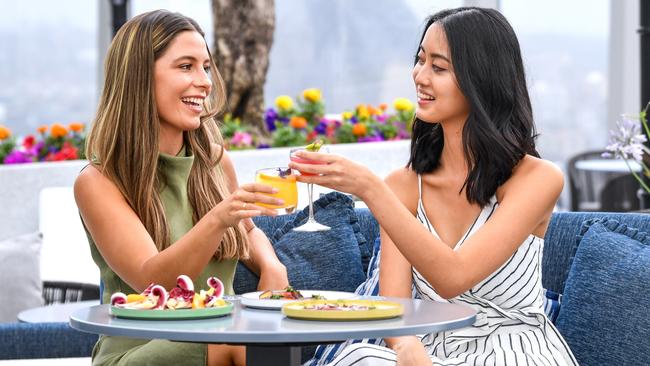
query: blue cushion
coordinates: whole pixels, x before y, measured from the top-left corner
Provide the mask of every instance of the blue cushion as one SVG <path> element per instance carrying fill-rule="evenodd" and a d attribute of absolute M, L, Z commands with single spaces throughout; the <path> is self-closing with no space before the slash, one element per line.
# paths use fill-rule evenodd
<path fill-rule="evenodd" d="M 68 323 L 0 323 L 0 356 L 0 360 L 15 359 L 54 358 L 77 357 L 89 357 L 98 338 L 96 334 L 85 333 L 72 329 Z"/>
<path fill-rule="evenodd" d="M 366 244 L 366 240 L 362 234 L 352 200 L 345 195 L 337 192 L 330 192 L 314 202 L 314 213 L 317 221 L 332 228 L 331 230 L 315 232 L 298 232 L 291 230 L 306 221 L 308 213 L 307 208 L 285 220 L 279 217 L 256 220 L 256 224 L 265 232 L 271 241 L 280 261 L 287 267 L 290 284 L 298 289 L 313 289 L 347 291 L 353 292 L 366 278 L 362 264 L 369 261 L 371 255 Z M 258 278 L 241 263 L 237 269 L 234 283 L 235 293 L 255 292 Z M 277 226 L 278 222 L 285 222 L 281 228 Z"/>
<path fill-rule="evenodd" d="M 650 365 L 650 315 L 650 296 L 647 296 L 647 289 L 650 282 L 650 238 L 647 234 L 611 219 L 588 221 L 582 231 L 583 236 L 569 272 L 563 294 L 563 301 L 556 324 L 580 364 L 589 365 Z"/>
<path fill-rule="evenodd" d="M 614 219 L 643 231 L 650 232 L 650 221 L 647 214 L 633 213 L 576 212 L 554 212 L 545 235 L 544 253 L 542 259 L 542 275 L 543 287 L 558 293 L 562 293 L 571 265 L 572 260 L 574 256 L 581 238 L 579 234 L 587 231 L 581 229 L 584 222 L 593 219 Z"/>

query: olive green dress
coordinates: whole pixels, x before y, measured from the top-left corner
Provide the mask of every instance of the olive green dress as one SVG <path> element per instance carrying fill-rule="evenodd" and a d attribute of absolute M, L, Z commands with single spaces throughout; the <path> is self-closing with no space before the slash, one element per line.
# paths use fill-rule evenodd
<path fill-rule="evenodd" d="M 177 342 L 162 340 L 147 340 L 113 336 L 101 336 L 92 353 L 92 365 L 206 365 L 207 348 L 205 344 Z M 160 153 L 159 160 L 166 184 L 162 187 L 161 197 L 170 231 L 171 243 L 175 242 L 193 227 L 192 211 L 187 192 L 187 183 L 194 156 L 186 156 L 185 148 L 176 156 Z M 92 257 L 99 268 L 104 286 L 102 302 L 109 303 L 112 294 L 119 291 L 127 294 L 136 292 L 110 268 L 99 252 L 89 233 L 86 231 L 90 245 Z M 236 259 L 220 261 L 212 259 L 197 279 L 193 278 L 195 290 L 208 289 L 207 278 L 214 275 L 223 281 L 225 294 L 234 294 L 232 285 L 237 261 Z"/>

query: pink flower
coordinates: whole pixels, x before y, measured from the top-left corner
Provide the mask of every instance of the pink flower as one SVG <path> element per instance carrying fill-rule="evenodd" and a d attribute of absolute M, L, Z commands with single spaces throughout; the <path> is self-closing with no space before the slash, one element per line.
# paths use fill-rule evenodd
<path fill-rule="evenodd" d="M 252 145 L 252 137 L 249 133 L 237 131 L 234 134 L 230 141 L 230 144 L 237 147 L 250 146 Z"/>

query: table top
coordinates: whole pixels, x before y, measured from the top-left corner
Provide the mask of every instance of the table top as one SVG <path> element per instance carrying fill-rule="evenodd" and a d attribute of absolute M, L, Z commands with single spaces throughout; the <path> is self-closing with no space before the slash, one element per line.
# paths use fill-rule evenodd
<path fill-rule="evenodd" d="M 77 310 L 70 316 L 70 323 L 73 328 L 82 331 L 117 336 L 152 339 L 166 339 L 178 341 L 236 344 L 303 344 L 365 338 L 379 338 L 430 333 L 470 326 L 475 321 L 476 313 L 470 306 L 412 299 L 392 298 L 381 298 L 390 301 L 400 302 L 404 307 L 404 315 L 393 319 L 362 321 L 323 321 L 301 320 L 288 318 L 278 311 L 245 308 L 235 299 L 233 314 L 223 317 L 194 320 L 137 320 L 117 318 L 109 314 L 109 305 L 99 305 Z"/>
<path fill-rule="evenodd" d="M 591 160 L 585 160 L 577 161 L 575 165 L 577 169 L 582 170 L 605 172 L 625 173 L 629 173 L 630 171 L 627 165 L 624 160 L 618 159 L 593 159 Z M 630 167 L 636 172 L 640 172 L 641 168 L 640 164 L 635 161 L 628 161 Z"/>
<path fill-rule="evenodd" d="M 72 313 L 77 310 L 99 304 L 99 300 L 89 300 L 85 301 L 53 304 L 31 309 L 25 310 L 18 314 L 18 319 L 20 322 L 35 323 L 68 322 Z"/>

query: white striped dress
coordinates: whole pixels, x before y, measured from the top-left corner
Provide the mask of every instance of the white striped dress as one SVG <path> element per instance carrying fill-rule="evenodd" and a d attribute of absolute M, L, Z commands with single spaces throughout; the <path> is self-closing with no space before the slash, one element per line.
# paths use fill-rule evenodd
<path fill-rule="evenodd" d="M 543 311 L 543 290 L 541 280 L 542 255 L 544 240 L 531 234 L 506 263 L 488 277 L 466 292 L 452 299 L 445 299 L 439 296 L 432 287 L 416 269 L 411 272 L 416 296 L 425 299 L 470 305 L 477 311 L 477 319 L 472 326 L 456 330 L 429 334 L 419 336 L 431 358 L 433 365 L 538 365 L 543 366 L 566 365 L 578 365 L 567 345 Z M 330 365 L 395 365 L 397 355 L 390 349 L 385 347 L 381 345 L 357 343 L 344 349 Z M 488 220 L 498 206 L 496 195 L 483 209 L 475 221 L 455 247 L 455 251 Z M 437 235 L 426 214 L 421 198 L 421 180 L 419 176 L 419 197 L 417 217 L 429 230 L 432 234 Z"/>

